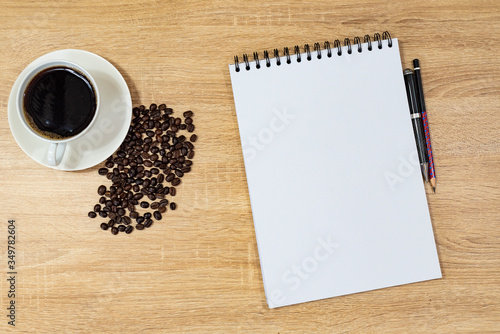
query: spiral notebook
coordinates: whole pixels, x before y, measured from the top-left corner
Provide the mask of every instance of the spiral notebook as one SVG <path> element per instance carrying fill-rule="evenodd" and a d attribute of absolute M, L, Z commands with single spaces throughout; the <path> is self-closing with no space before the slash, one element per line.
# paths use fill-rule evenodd
<path fill-rule="evenodd" d="M 235 58 L 235 63 L 229 66 L 230 72 L 266 299 L 270 308 L 439 278 L 441 274 L 425 192 L 420 170 L 405 89 L 398 41 L 385 34 L 349 41 L 329 43 L 279 50 Z"/>

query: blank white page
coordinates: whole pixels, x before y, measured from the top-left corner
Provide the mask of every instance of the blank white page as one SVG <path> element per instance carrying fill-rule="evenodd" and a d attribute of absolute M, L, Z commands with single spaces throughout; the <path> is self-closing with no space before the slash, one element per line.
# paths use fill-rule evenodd
<path fill-rule="evenodd" d="M 236 71 L 234 65 L 229 65 L 240 134 L 266 298 L 270 308 L 420 281 L 439 278 L 441 274 L 409 112 L 397 39 L 393 39 L 391 48 L 385 39 L 381 50 L 375 42 L 371 52 L 364 43 L 360 54 L 354 46 L 350 55 L 345 47 L 340 57 L 333 48 L 331 58 L 322 49 L 320 60 L 314 51 L 310 62 L 303 53 L 299 64 L 293 54 L 289 65 L 283 56 L 279 67 L 273 57 L 269 68 L 262 59 L 258 70 L 255 62 L 249 62 L 250 70 L 245 70 L 245 63 L 240 63 L 240 72 Z"/>

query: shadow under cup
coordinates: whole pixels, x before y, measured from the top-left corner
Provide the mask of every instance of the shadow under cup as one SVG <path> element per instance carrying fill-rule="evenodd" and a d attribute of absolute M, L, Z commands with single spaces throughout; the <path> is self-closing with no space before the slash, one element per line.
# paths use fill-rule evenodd
<path fill-rule="evenodd" d="M 21 84 L 17 98 L 17 102 L 19 115 L 25 127 L 36 136 L 44 141 L 52 143 L 47 156 L 49 164 L 58 165 L 64 156 L 65 144 L 80 137 L 85 134 L 95 121 L 99 108 L 99 93 L 94 80 L 87 71 L 75 63 L 60 60 L 47 62 L 38 66 L 29 72 Z"/>

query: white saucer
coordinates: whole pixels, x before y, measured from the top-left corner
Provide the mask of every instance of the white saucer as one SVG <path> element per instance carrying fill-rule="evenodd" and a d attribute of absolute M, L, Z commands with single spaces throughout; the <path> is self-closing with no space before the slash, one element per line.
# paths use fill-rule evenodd
<path fill-rule="evenodd" d="M 105 59 L 95 54 L 85 51 L 68 49 L 53 52 L 40 57 L 27 66 L 19 76 L 14 84 L 9 98 L 8 109 L 9 126 L 15 139 L 23 151 L 35 161 L 45 166 L 60 170 L 72 171 L 85 169 L 98 164 L 114 153 L 126 137 L 132 119 L 132 104 L 130 92 L 124 79 L 117 69 Z M 95 80 L 100 93 L 100 109 L 94 124 L 90 130 L 81 138 L 72 141 L 67 144 L 66 151 L 62 161 L 57 167 L 49 165 L 47 159 L 47 152 L 50 144 L 39 139 L 24 127 L 17 113 L 16 106 L 16 92 L 24 76 L 34 67 L 41 62 L 53 59 L 59 59 L 71 61 L 85 68 Z"/>

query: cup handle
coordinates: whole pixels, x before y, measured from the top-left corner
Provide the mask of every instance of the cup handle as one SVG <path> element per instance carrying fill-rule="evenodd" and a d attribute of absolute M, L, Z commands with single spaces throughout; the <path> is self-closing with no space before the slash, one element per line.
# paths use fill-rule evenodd
<path fill-rule="evenodd" d="M 66 147 L 66 143 L 51 143 L 49 147 L 47 158 L 48 159 L 48 163 L 53 166 L 56 166 L 60 164 L 64 155 Z"/>

